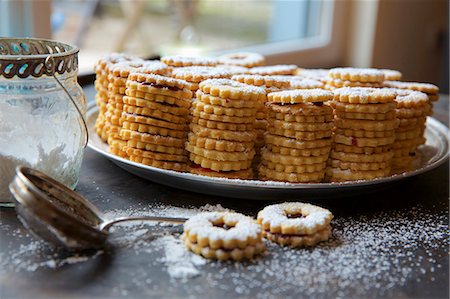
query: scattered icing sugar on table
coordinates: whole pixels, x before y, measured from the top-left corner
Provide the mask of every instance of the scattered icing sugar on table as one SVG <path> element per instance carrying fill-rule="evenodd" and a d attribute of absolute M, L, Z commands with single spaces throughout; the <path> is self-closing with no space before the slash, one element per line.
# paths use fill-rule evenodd
<path fill-rule="evenodd" d="M 322 297 L 332 294 L 333 297 L 360 296 L 367 296 L 371 290 L 377 289 L 377 295 L 389 297 L 393 288 L 413 283 L 412 279 L 425 279 L 432 282 L 437 268 L 447 267 L 445 257 L 449 244 L 448 233 L 448 218 L 446 214 L 431 214 L 419 206 L 407 210 L 382 212 L 369 216 L 337 217 L 332 221 L 333 235 L 332 239 L 313 248 L 299 249 L 291 249 L 267 242 L 268 248 L 267 254 L 252 262 L 220 262 L 206 260 L 186 250 L 179 238 L 182 226 L 165 226 L 151 222 L 132 222 L 115 227 L 109 239 L 111 246 L 127 255 L 139 255 L 145 263 L 140 264 L 129 273 L 131 282 L 115 286 L 114 291 L 120 294 L 127 294 L 131 288 L 158 287 L 153 281 L 160 279 L 154 275 L 162 271 L 171 281 L 177 282 L 168 286 L 167 292 L 181 287 L 188 295 L 195 296 L 202 295 L 205 288 L 192 286 L 201 280 L 211 287 L 229 294 L 237 294 L 244 297 L 249 297 L 257 291 L 259 297 L 264 298 L 291 296 L 296 297 Z M 107 253 L 108 249 L 94 253 L 89 256 L 77 255 L 61 256 L 42 242 L 34 239 L 30 243 L 26 243 L 14 250 L 12 254 L 0 256 L 0 268 L 12 268 L 16 271 L 35 271 L 41 268 L 58 268 L 68 264 L 87 262 Z M 110 217 L 149 214 L 183 217 L 189 217 L 201 211 L 216 211 L 225 210 L 221 205 L 213 206 L 209 205 L 199 208 L 182 208 L 161 205 L 147 208 L 109 211 L 105 214 Z M 426 253 L 416 257 L 417 250 Z M 436 252 L 437 248 L 444 254 L 439 256 Z"/>

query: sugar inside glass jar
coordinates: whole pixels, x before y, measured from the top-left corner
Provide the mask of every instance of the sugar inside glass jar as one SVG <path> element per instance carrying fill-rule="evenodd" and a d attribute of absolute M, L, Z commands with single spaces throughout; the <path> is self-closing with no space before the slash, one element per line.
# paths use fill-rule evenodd
<path fill-rule="evenodd" d="M 78 65 L 78 48 L 55 41 L 23 38 L 0 38 L 0 205 L 7 205 L 12 203 L 8 187 L 13 177 L 16 166 L 23 165 L 40 170 L 73 189 L 77 185 L 84 148 L 88 139 L 85 121 L 86 103 L 83 91 L 77 81 Z"/>

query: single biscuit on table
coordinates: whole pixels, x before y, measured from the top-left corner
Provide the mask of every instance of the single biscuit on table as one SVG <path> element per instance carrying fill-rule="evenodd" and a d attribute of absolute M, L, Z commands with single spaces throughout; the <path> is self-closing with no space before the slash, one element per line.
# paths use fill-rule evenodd
<path fill-rule="evenodd" d="M 184 225 L 184 232 L 181 238 L 184 242 L 187 248 L 197 254 L 201 255 L 205 258 L 223 260 L 234 259 L 232 260 L 252 259 L 257 255 L 262 253 L 265 249 L 261 234 L 261 227 L 251 218 L 238 213 L 224 212 L 204 212 L 196 215 L 187 220 Z"/>
<path fill-rule="evenodd" d="M 320 242 L 328 239 L 331 235 L 331 221 L 333 216 L 329 210 L 309 204 L 294 202 L 271 205 L 266 207 L 258 213 L 257 220 L 262 228 L 263 236 L 269 240 L 280 244 L 295 247 L 313 246 Z"/>

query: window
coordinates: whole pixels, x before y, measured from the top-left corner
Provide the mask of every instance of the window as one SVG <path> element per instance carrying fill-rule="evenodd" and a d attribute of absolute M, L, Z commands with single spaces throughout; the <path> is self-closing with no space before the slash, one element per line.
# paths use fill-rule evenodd
<path fill-rule="evenodd" d="M 291 53 L 298 53 L 307 49 L 316 49 L 330 44 L 332 34 L 335 8 L 339 4 L 328 0 L 300 0 L 296 1 L 274 0 L 265 1 L 253 0 L 242 1 L 176 0 L 108 0 L 52 0 L 51 5 L 51 38 L 80 46 L 80 73 L 91 71 L 94 61 L 104 54 L 112 52 L 128 52 L 144 57 L 171 54 L 190 54 L 218 53 L 243 49 L 257 51 L 270 57 L 268 62 L 278 62 L 280 54 Z M 26 0 L 13 0 L 28 5 Z M 17 31 L 12 34 L 17 36 Z M 271 56 L 275 61 L 270 61 Z"/>

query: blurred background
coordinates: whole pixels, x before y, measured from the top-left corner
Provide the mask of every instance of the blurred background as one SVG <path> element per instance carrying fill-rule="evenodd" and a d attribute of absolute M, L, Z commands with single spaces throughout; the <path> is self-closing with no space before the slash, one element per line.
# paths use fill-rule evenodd
<path fill-rule="evenodd" d="M 79 58 L 81 75 L 91 73 L 94 62 L 103 55 L 113 52 L 126 52 L 148 58 L 171 54 L 210 55 L 236 51 L 256 51 L 267 56 L 268 64 L 291 63 L 310 68 L 344 66 L 391 68 L 401 70 L 406 81 L 430 82 L 439 85 L 443 93 L 448 93 L 449 69 L 449 23 L 448 19 L 449 7 L 448 0 L 356 0 L 352 1 L 312 0 L 243 0 L 238 1 L 186 0 L 0 0 L 0 36 L 29 36 L 54 39 L 77 45 L 81 49 Z"/>

